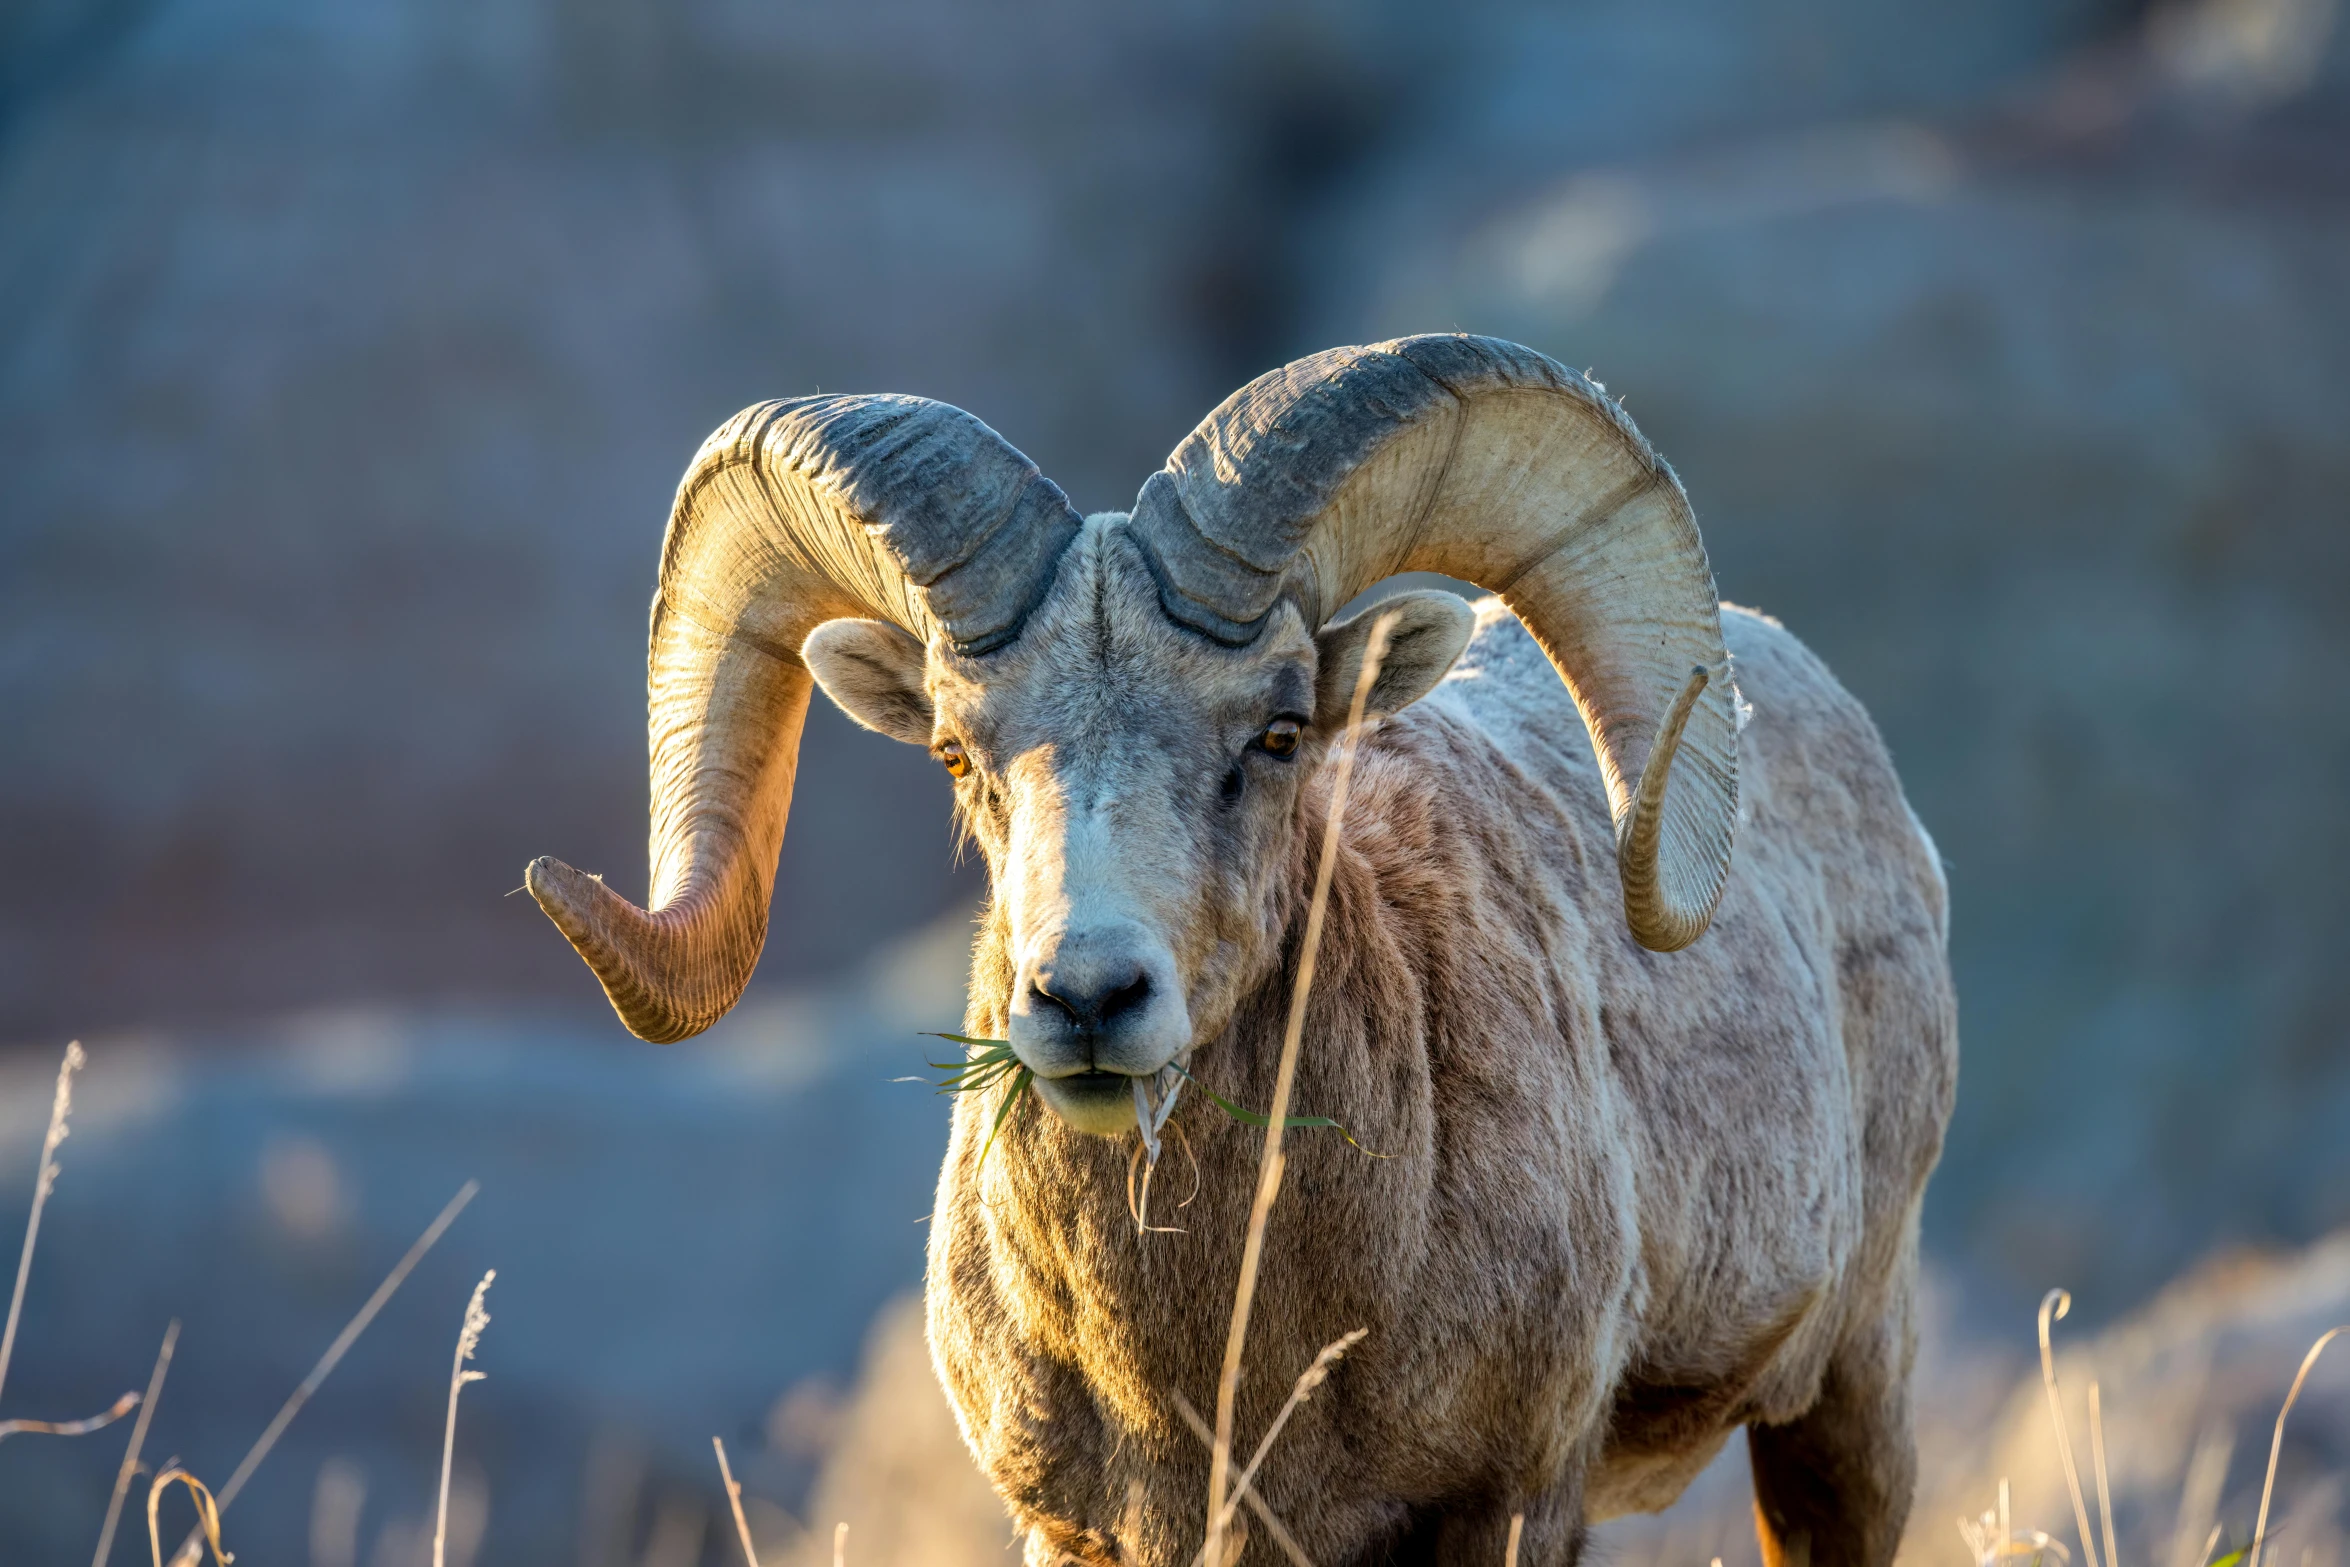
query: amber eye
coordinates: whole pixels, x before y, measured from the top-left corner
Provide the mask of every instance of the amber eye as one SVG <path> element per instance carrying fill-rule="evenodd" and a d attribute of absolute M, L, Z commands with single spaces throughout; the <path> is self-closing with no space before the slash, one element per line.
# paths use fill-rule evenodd
<path fill-rule="evenodd" d="M 1302 737 L 1302 725 L 1294 719 L 1280 718 L 1271 723 L 1259 738 L 1259 744 L 1266 752 L 1276 757 L 1288 758 L 1296 753 Z"/>
<path fill-rule="evenodd" d="M 949 740 L 938 747 L 935 754 L 954 778 L 961 779 L 970 771 L 970 761 L 961 742 Z"/>

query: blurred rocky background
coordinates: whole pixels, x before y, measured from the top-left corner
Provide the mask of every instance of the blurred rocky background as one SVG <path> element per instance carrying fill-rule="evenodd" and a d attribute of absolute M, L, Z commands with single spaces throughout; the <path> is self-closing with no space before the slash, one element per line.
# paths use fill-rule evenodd
<path fill-rule="evenodd" d="M 953 955 L 979 882 L 951 853 L 944 785 L 926 758 L 814 713 L 761 981 L 725 1041 L 632 1049 L 529 900 L 502 896 L 547 851 L 641 889 L 643 621 L 669 489 L 704 432 L 748 401 L 824 389 L 913 390 L 971 407 L 1093 508 L 1121 505 L 1201 412 L 1249 374 L 1326 344 L 1453 326 L 1521 338 L 1607 381 L 1688 481 L 1726 595 L 1784 617 L 1870 705 L 1951 868 L 1966 1071 L 1927 1230 L 1955 1337 L 2069 1283 L 2088 1322 L 2115 1320 L 2216 1245 L 2303 1242 L 2350 1222 L 2350 699 L 2350 25 L 2333 0 L 1600 0 L 777 3 L 773 0 L 0 0 L 0 1042 L 0 1156 L 28 1180 L 58 1043 L 91 1040 L 90 1101 L 136 1105 L 70 1142 L 1 1416 L 96 1407 L 139 1379 L 169 1316 L 188 1330 L 155 1439 L 217 1478 L 447 1192 L 477 1174 L 485 1190 L 231 1515 L 259 1559 L 300 1560 L 323 1474 L 367 1491 L 357 1563 L 409 1567 L 447 1335 L 481 1266 L 501 1267 L 480 1401 L 487 1561 L 678 1567 L 718 1554 L 705 1436 L 740 1435 L 755 1497 L 796 1509 L 856 1413 L 843 1401 L 872 1312 L 914 1280 L 941 1123 L 911 1030 L 953 1021 Z M 0 1448 L 0 1536 L 64 1561 L 114 1457 L 23 1437 Z"/>

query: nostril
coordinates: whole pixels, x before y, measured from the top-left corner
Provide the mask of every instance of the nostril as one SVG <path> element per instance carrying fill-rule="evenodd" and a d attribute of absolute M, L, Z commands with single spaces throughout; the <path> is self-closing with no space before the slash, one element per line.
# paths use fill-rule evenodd
<path fill-rule="evenodd" d="M 1113 991 L 1104 998 L 1100 1007 L 1100 1020 L 1106 1025 L 1125 1012 L 1138 1008 L 1148 999 L 1151 987 L 1147 973 L 1138 973 L 1131 982 Z"/>
<path fill-rule="evenodd" d="M 1109 988 L 1103 980 L 1086 983 L 1071 974 L 1045 975 L 1031 981 L 1031 1013 L 1041 1013 L 1048 1004 L 1081 1033 L 1095 1032 L 1115 1025 L 1124 1015 L 1141 1007 L 1151 995 L 1151 983 L 1147 970 L 1126 967 L 1126 982 Z"/>

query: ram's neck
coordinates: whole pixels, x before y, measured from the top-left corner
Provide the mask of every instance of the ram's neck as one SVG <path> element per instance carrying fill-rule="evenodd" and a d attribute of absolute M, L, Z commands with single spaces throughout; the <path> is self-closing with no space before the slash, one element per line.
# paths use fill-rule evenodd
<path fill-rule="evenodd" d="M 1198 1047 L 1155 1172 L 1144 1165 L 1137 1136 L 1094 1137 L 1068 1131 L 1029 1096 L 997 1127 L 998 1096 L 959 1102 L 933 1229 L 930 1279 L 940 1365 L 950 1384 L 982 1363 L 1079 1368 L 1123 1429 L 1164 1438 L 1172 1462 L 1192 1440 L 1175 1424 L 1170 1392 L 1210 1408 L 1265 1134 L 1221 1110 L 1205 1090 L 1259 1115 L 1270 1106 L 1321 833 L 1318 811 L 1303 828 L 1272 926 L 1279 934 L 1226 1027 Z M 1250 1357 L 1296 1372 L 1329 1337 L 1394 1310 L 1396 1270 L 1411 1268 L 1424 1247 L 1436 1122 L 1422 1028 L 1431 1011 L 1414 934 L 1380 895 L 1380 872 L 1353 840 L 1377 836 L 1376 801 L 1359 798 L 1332 888 L 1290 1114 L 1335 1119 L 1353 1136 L 1319 1126 L 1288 1131 L 1285 1193 L 1273 1219 Z M 1000 1038 L 1011 969 L 1004 923 L 990 915 L 976 943 L 967 1027 L 981 1037 Z M 1315 1234 L 1345 1238 L 1335 1257 L 1320 1257 Z M 1269 1377 L 1248 1399 L 1273 1396 L 1277 1380 Z M 1058 1418 L 1093 1419 L 1073 1402 Z"/>

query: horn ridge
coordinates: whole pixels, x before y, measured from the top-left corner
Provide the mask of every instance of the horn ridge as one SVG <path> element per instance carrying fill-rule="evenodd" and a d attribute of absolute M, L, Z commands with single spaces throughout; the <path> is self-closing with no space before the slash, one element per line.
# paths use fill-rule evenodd
<path fill-rule="evenodd" d="M 1169 619 L 1226 647 L 1239 648 L 1251 644 L 1260 633 L 1272 604 L 1250 621 L 1234 621 L 1186 594 L 1170 573 L 1158 544 L 1147 530 L 1129 527 L 1129 536 L 1155 584 L 1162 610 Z"/>
<path fill-rule="evenodd" d="M 594 972 L 623 1022 L 640 1037 L 666 1043 L 699 1033 L 736 1004 L 760 957 L 812 682 L 799 653 L 807 635 L 826 619 L 879 617 L 968 654 L 990 652 L 1017 637 L 1082 525 L 1063 492 L 994 430 L 952 405 L 907 396 L 832 394 L 753 404 L 705 439 L 680 482 L 663 541 L 647 657 L 651 885 L 645 908 L 552 858 L 533 862 L 526 885 Z"/>
<path fill-rule="evenodd" d="M 1403 338 L 1308 356 L 1257 378 L 1214 409 L 1142 488 L 1129 527 L 1144 542 L 1170 618 L 1220 638 L 1257 624 L 1281 596 L 1291 596 L 1318 626 L 1374 582 L 1403 571 L 1433 571 L 1498 592 L 1551 658 L 1589 727 L 1617 827 L 1628 927 L 1643 944 L 1670 951 L 1701 935 L 1727 883 L 1737 798 L 1735 700 L 1710 566 L 1681 482 L 1616 401 L 1590 379 L 1521 344 L 1457 333 Z M 1722 673 L 1690 685 L 1693 667 Z"/>

